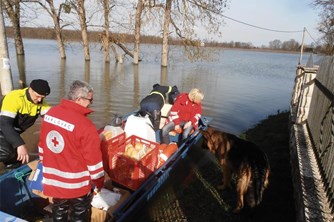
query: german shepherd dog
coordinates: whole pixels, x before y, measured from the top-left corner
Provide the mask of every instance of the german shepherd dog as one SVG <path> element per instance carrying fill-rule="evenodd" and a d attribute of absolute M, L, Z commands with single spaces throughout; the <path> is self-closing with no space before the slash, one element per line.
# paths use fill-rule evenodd
<path fill-rule="evenodd" d="M 269 181 L 270 168 L 268 159 L 265 153 L 257 147 L 254 143 L 241 139 L 234 135 L 219 131 L 209 126 L 206 131 L 202 131 L 204 147 L 208 148 L 210 152 L 214 154 L 221 164 L 223 172 L 223 184 L 217 187 L 223 190 L 229 187 L 233 175 L 236 179 L 237 204 L 233 212 L 238 213 L 244 206 L 244 199 L 250 208 L 252 208 L 260 204 L 262 200 L 263 192 L 267 188 Z"/>
<path fill-rule="evenodd" d="M 153 86 L 153 90 L 151 91 L 149 95 L 142 99 L 140 103 L 140 109 L 138 113 L 139 115 L 144 116 L 148 114 L 154 128 L 154 130 L 158 130 L 159 129 L 161 114 L 161 110 L 163 106 L 165 103 L 174 104 L 174 102 L 178 94 L 180 93 L 177 87 L 178 86 L 163 86 L 159 84 L 154 84 Z"/>

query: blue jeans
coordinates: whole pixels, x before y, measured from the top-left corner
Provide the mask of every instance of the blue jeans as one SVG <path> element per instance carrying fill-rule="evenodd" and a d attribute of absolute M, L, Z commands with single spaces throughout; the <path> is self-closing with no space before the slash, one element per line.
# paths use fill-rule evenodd
<path fill-rule="evenodd" d="M 175 125 L 174 122 L 169 122 L 162 128 L 161 133 L 161 140 L 160 138 L 161 143 L 165 144 L 169 144 L 170 142 L 169 132 L 170 132 L 175 129 Z M 188 137 L 190 133 L 193 128 L 193 126 L 192 125 L 185 129 L 183 129 L 182 138 L 182 140 L 181 141 L 179 140 L 178 142 L 182 142 L 182 141 Z M 186 122 L 182 121 L 180 124 L 180 127 L 183 128 Z"/>

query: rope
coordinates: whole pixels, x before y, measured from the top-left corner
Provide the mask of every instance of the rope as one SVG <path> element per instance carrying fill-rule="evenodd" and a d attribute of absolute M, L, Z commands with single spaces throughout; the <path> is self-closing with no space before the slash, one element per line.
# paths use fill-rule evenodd
<path fill-rule="evenodd" d="M 254 25 L 238 20 L 232 18 L 224 15 L 221 15 L 221 16 L 234 21 L 242 24 L 250 26 L 256 28 L 269 31 L 276 32 L 292 33 L 299 33 L 304 31 L 302 30 L 295 30 L 293 31 L 289 30 L 291 31 L 285 30 L 278 30 L 266 28 Z"/>
<path fill-rule="evenodd" d="M 24 174 L 25 173 L 20 172 L 16 172 L 14 175 L 15 178 L 22 183 L 24 188 L 25 188 L 26 191 L 30 201 L 32 201 L 32 197 L 30 193 L 29 189 L 26 183 L 23 178 L 29 175 L 30 175 L 31 172 L 28 172 Z M 21 185 L 20 188 L 19 187 L 21 193 L 23 192 L 21 188 Z"/>
<path fill-rule="evenodd" d="M 24 183 L 24 179 L 22 179 L 30 174 L 30 172 L 23 174 L 25 173 L 20 172 L 16 172 L 14 175 L 17 180 L 23 183 Z"/>
<path fill-rule="evenodd" d="M 233 18 L 224 15 L 220 15 L 223 17 L 233 21 L 236 22 L 246 25 L 251 27 L 268 31 L 284 33 L 300 33 L 305 31 L 303 30 L 279 30 L 267 28 L 262 27 L 255 25 L 250 24 Z M 316 45 L 320 45 L 317 42 L 309 32 L 306 28 L 304 28 L 306 32 L 310 37 Z"/>

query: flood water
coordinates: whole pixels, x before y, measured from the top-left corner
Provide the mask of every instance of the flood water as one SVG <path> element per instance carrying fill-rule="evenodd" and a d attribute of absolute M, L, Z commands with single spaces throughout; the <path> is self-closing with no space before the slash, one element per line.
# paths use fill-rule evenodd
<path fill-rule="evenodd" d="M 94 101 L 91 107 L 95 112 L 90 117 L 99 129 L 108 123 L 116 113 L 121 115 L 137 109 L 141 100 L 151 91 L 153 84 L 158 83 L 165 85 L 177 85 L 180 91 L 188 91 L 194 87 L 200 88 L 205 93 L 203 104 L 203 114 L 214 118 L 213 126 L 230 133 L 239 134 L 255 125 L 269 115 L 274 114 L 278 111 L 288 110 L 294 83 L 295 72 L 300 56 L 299 54 L 274 53 L 223 49 L 204 49 L 211 54 L 211 61 L 189 62 L 183 52 L 181 47 L 171 47 L 169 54 L 169 66 L 161 69 L 160 62 L 161 45 L 141 45 L 141 56 L 142 60 L 138 66 L 133 66 L 131 57 L 125 57 L 123 64 L 105 63 L 103 53 L 98 45 L 91 44 L 91 62 L 84 62 L 82 47 L 79 43 L 70 43 L 66 49 L 67 57 L 66 61 L 60 60 L 56 42 L 52 40 L 38 40 L 24 39 L 25 49 L 25 57 L 16 58 L 13 40 L 9 38 L 10 61 L 14 84 L 14 88 L 20 87 L 19 79 L 29 84 L 32 79 L 39 78 L 47 79 L 51 87 L 51 94 L 46 98 L 50 105 L 55 105 L 64 97 L 72 81 L 78 79 L 87 81 L 95 88 Z M 25 134 L 31 147 L 36 147 L 39 128 L 39 122 Z M 309 55 L 304 54 L 302 64 L 306 63 Z M 129 45 L 130 50 L 133 45 Z"/>

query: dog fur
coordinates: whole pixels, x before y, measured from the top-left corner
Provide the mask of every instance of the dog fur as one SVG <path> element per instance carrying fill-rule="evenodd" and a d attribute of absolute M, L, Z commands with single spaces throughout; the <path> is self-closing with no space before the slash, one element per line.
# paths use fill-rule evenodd
<path fill-rule="evenodd" d="M 161 114 L 161 110 L 164 104 L 166 103 L 170 104 L 174 104 L 174 102 L 178 94 L 180 93 L 177 87 L 178 86 L 163 86 L 159 84 L 154 84 L 153 86 L 153 90 L 151 91 L 149 95 L 142 99 L 140 103 L 140 109 L 138 113 L 139 115 L 144 116 L 148 114 L 153 126 L 155 130 L 158 130 L 160 123 Z"/>
<path fill-rule="evenodd" d="M 223 184 L 217 187 L 222 190 L 230 187 L 232 176 L 236 176 L 237 203 L 234 212 L 237 213 L 244 207 L 244 201 L 252 208 L 260 204 L 262 200 L 263 192 L 267 188 L 269 181 L 270 168 L 268 159 L 265 153 L 261 150 L 252 142 L 241 139 L 234 135 L 217 130 L 209 126 L 206 131 L 202 131 L 204 147 L 208 148 L 210 152 L 215 155 L 222 167 L 223 173 Z"/>

